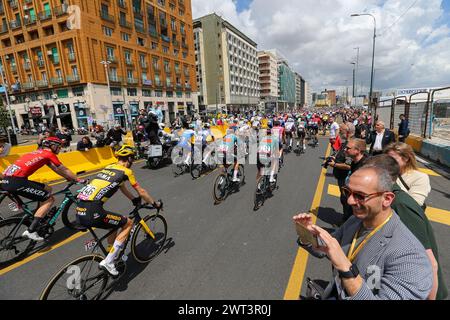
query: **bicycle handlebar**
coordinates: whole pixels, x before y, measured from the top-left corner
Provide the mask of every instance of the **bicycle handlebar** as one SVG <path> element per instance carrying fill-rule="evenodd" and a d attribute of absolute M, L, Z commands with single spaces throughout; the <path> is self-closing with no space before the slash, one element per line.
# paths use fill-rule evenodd
<path fill-rule="evenodd" d="M 151 210 L 156 209 L 158 214 L 161 212 L 159 211 L 163 211 L 163 203 L 161 199 L 160 198 L 157 202 L 161 205 L 160 206 L 159 208 L 155 208 L 155 207 L 146 203 L 142 203 L 136 206 L 132 213 L 130 214 L 130 218 L 133 218 L 140 209 L 147 209 Z"/>

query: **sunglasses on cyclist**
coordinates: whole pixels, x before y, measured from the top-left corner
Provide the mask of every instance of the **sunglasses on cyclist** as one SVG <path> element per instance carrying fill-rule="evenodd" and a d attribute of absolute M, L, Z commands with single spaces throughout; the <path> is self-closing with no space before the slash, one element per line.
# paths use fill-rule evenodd
<path fill-rule="evenodd" d="M 375 192 L 377 193 L 368 194 L 364 194 L 364 193 L 351 190 L 349 187 L 343 187 L 342 190 L 343 194 L 348 198 L 353 195 L 354 200 L 359 203 L 364 203 L 371 199 L 372 198 L 383 195 L 385 193 L 389 191 Z"/>

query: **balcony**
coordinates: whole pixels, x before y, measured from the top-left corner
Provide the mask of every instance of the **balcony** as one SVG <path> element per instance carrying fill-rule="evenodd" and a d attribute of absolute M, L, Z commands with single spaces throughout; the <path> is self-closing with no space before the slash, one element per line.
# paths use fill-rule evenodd
<path fill-rule="evenodd" d="M 161 81 L 159 80 L 155 80 L 155 86 L 159 88 L 163 87 L 163 85 Z"/>
<path fill-rule="evenodd" d="M 159 40 L 159 36 L 158 32 L 157 32 L 154 30 L 150 30 L 149 33 L 150 36 L 154 38 Z"/>
<path fill-rule="evenodd" d="M 39 68 L 45 67 L 45 61 L 43 60 L 39 60 L 38 59 L 37 64 Z"/>
<path fill-rule="evenodd" d="M 117 61 L 116 57 L 112 56 L 107 56 L 107 61 L 110 61 L 112 63 L 117 63 Z"/>
<path fill-rule="evenodd" d="M 68 83 L 79 82 L 80 80 L 80 79 L 79 75 L 68 75 L 66 78 L 66 79 Z"/>
<path fill-rule="evenodd" d="M 182 8 L 184 8 L 185 7 L 184 0 L 178 0 L 178 5 Z"/>
<path fill-rule="evenodd" d="M 69 52 L 68 57 L 69 62 L 74 62 L 76 60 L 76 56 L 75 52 Z"/>
<path fill-rule="evenodd" d="M 135 7 L 133 7 L 133 12 L 135 17 L 142 19 L 143 17 L 143 11 Z"/>
<path fill-rule="evenodd" d="M 24 0 L 24 4 L 32 4 L 33 1 L 31 0 Z"/>
<path fill-rule="evenodd" d="M 15 30 L 16 29 L 21 28 L 21 21 L 18 19 L 14 20 L 13 19 L 10 23 L 10 26 L 11 30 Z"/>
<path fill-rule="evenodd" d="M 146 34 L 146 31 L 144 27 L 139 25 L 135 24 L 135 29 L 136 31 L 141 33 Z"/>
<path fill-rule="evenodd" d="M 161 39 L 166 42 L 169 43 L 170 43 L 170 38 L 168 36 L 162 35 L 161 34 Z"/>
<path fill-rule="evenodd" d="M 53 10 L 55 14 L 56 17 L 59 17 L 64 15 L 68 13 L 68 7 L 70 7 L 66 4 L 64 4 L 62 5 L 57 7 Z"/>
<path fill-rule="evenodd" d="M 8 32 L 8 25 L 6 24 L 4 24 L 0 26 L 0 34 L 3 34 Z"/>
<path fill-rule="evenodd" d="M 12 10 L 13 9 L 17 9 L 18 7 L 18 1 L 16 0 L 10 0 L 9 3 L 9 4 Z"/>
<path fill-rule="evenodd" d="M 104 11 L 100 11 L 100 16 L 103 20 L 113 23 L 115 22 L 114 16 L 110 15 L 108 12 Z"/>
<path fill-rule="evenodd" d="M 50 11 L 42 11 L 44 12 L 39 12 L 38 15 L 39 20 L 42 21 L 48 20 L 52 18 L 52 12 Z"/>
<path fill-rule="evenodd" d="M 116 75 L 111 75 L 110 73 L 109 78 L 110 82 L 113 83 L 121 83 L 123 82 L 123 78 Z"/>
<path fill-rule="evenodd" d="M 25 90 L 30 90 L 34 89 L 35 85 L 36 84 L 32 81 L 33 82 L 26 82 L 22 84 L 22 88 Z"/>
<path fill-rule="evenodd" d="M 125 0 L 117 0 L 117 4 L 120 8 L 125 9 L 127 9 L 127 5 Z"/>
<path fill-rule="evenodd" d="M 40 80 L 36 81 L 36 85 L 39 89 L 40 88 L 48 87 L 48 81 L 46 80 Z"/>
<path fill-rule="evenodd" d="M 153 84 L 154 83 L 150 80 L 146 79 L 144 81 L 144 78 L 142 82 L 143 86 L 152 86 Z"/>
<path fill-rule="evenodd" d="M 181 83 L 177 83 L 176 85 L 176 89 L 177 89 L 181 90 L 183 87 Z"/>
<path fill-rule="evenodd" d="M 51 59 L 53 64 L 56 65 L 57 65 L 61 62 L 60 61 L 59 57 L 55 58 L 57 57 L 54 57 Z"/>
<path fill-rule="evenodd" d="M 15 65 L 11 65 L 10 68 L 11 68 L 11 72 L 16 73 L 17 73 L 17 66 Z"/>
<path fill-rule="evenodd" d="M 138 84 L 138 80 L 135 78 L 127 78 L 127 84 L 135 85 Z"/>
<path fill-rule="evenodd" d="M 185 85 L 185 89 L 187 90 L 191 90 L 191 85 L 187 83 Z"/>
<path fill-rule="evenodd" d="M 24 70 L 29 71 L 31 69 L 31 65 L 30 62 L 26 62 L 23 64 Z"/>
<path fill-rule="evenodd" d="M 64 84 L 64 80 L 61 76 L 61 78 L 55 77 L 57 78 L 51 78 L 50 83 L 55 86 L 56 85 L 60 85 Z"/>
<path fill-rule="evenodd" d="M 170 82 L 166 82 L 166 89 L 170 89 L 168 90 L 172 89 L 172 91 L 174 87 L 172 83 Z"/>
<path fill-rule="evenodd" d="M 132 29 L 132 24 L 129 22 L 125 20 L 121 19 L 119 19 L 119 25 L 125 28 Z"/>
<path fill-rule="evenodd" d="M 37 22 L 37 17 L 35 16 L 30 16 L 26 18 L 24 18 L 24 25 L 27 26 L 34 24 Z"/>

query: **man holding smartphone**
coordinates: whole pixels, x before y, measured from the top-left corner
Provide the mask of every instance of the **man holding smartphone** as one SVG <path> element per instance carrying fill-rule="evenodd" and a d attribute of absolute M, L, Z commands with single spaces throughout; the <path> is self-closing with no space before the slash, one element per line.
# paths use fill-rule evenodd
<path fill-rule="evenodd" d="M 395 197 L 393 191 L 393 183 L 388 171 L 382 168 L 362 167 L 350 177 L 348 185 L 343 190 L 353 211 L 353 216 L 342 227 L 335 231 L 332 235 L 322 228 L 313 224 L 312 216 L 308 214 L 300 214 L 292 218 L 294 222 L 306 228 L 314 237 L 320 238 L 323 243 L 305 243 L 300 234 L 298 244 L 313 255 L 320 258 L 328 257 L 332 264 L 334 280 L 325 291 L 324 299 L 355 300 L 425 300 L 431 291 L 433 284 L 433 271 L 423 246 L 401 221 L 397 214 L 390 207 Z"/>

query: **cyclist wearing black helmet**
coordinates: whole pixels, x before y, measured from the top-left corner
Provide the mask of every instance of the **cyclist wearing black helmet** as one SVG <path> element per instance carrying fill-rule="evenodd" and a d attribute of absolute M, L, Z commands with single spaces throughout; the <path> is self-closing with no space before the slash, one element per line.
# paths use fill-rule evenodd
<path fill-rule="evenodd" d="M 55 199 L 51 194 L 52 190 L 50 186 L 44 184 L 29 180 L 28 177 L 45 165 L 49 166 L 55 172 L 70 181 L 82 182 L 84 180 L 79 180 L 73 172 L 62 164 L 56 155 L 60 152 L 62 146 L 62 142 L 59 138 L 53 137 L 48 137 L 42 141 L 42 145 L 40 149 L 24 155 L 14 162 L 14 164 L 9 165 L 3 173 L 4 177 L 0 182 L 0 185 L 2 189 L 16 195 L 22 196 L 28 199 L 41 202 L 41 205 L 36 212 L 32 223 L 28 229 L 22 235 L 35 241 L 45 240 L 37 234 L 36 229 L 41 221 L 53 206 Z"/>
<path fill-rule="evenodd" d="M 129 218 L 105 210 L 103 206 L 109 198 L 110 198 L 120 189 L 123 194 L 135 204 L 139 203 L 142 197 L 145 203 L 152 204 L 155 208 L 159 208 L 160 204 L 155 202 L 145 189 L 142 188 L 137 181 L 131 168 L 134 160 L 135 152 L 131 146 L 127 145 L 123 145 L 115 154 L 118 159 L 118 163 L 108 166 L 104 169 L 87 185 L 81 190 L 78 196 L 77 219 L 80 224 L 85 227 L 94 227 L 104 229 L 122 229 L 119 233 L 113 233 L 108 239 L 108 243 L 112 248 L 106 258 L 100 262 L 100 267 L 107 270 L 112 276 L 117 276 L 119 272 L 116 270 L 114 262 L 122 248 L 131 231 L 134 222 Z M 132 187 L 137 191 L 139 197 L 134 197 L 125 185 L 125 181 L 129 181 Z"/>

